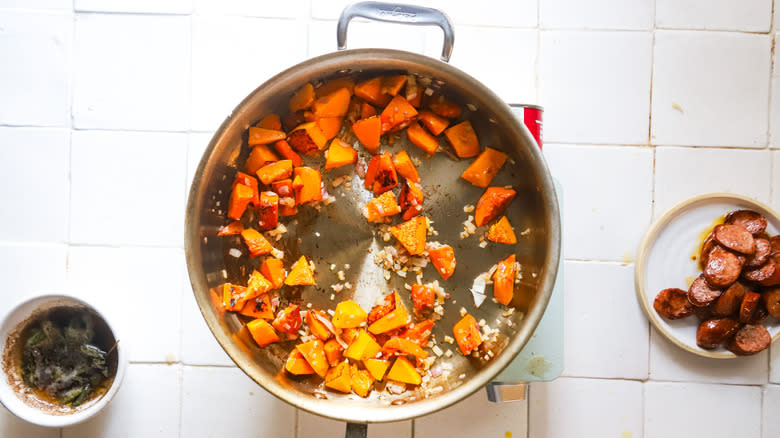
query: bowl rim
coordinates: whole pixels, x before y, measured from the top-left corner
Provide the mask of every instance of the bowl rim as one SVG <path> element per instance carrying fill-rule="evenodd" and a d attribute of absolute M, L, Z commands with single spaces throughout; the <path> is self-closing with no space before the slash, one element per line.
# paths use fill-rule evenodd
<path fill-rule="evenodd" d="M 653 327 L 669 341 L 678 347 L 693 354 L 704 357 L 719 359 L 732 359 L 740 357 L 728 351 L 713 351 L 694 348 L 682 341 L 662 324 L 660 317 L 650 304 L 645 286 L 645 268 L 650 247 L 661 230 L 682 211 L 690 206 L 704 201 L 721 198 L 727 200 L 733 200 L 754 206 L 769 213 L 776 221 L 780 222 L 780 215 L 768 205 L 749 196 L 723 192 L 714 192 L 694 196 L 683 200 L 674 205 L 651 223 L 644 235 L 639 245 L 634 267 L 634 277 L 636 297 L 643 311 Z M 780 329 L 772 338 L 770 345 L 780 338 Z"/>
<path fill-rule="evenodd" d="M 117 393 L 123 381 L 128 363 L 127 356 L 127 345 L 120 342 L 117 346 L 117 368 L 114 379 L 106 392 L 94 403 L 73 413 L 63 414 L 52 414 L 35 407 L 29 405 L 19 398 L 8 382 L 8 376 L 4 368 L 0 366 L 0 403 L 10 412 L 21 419 L 40 426 L 57 428 L 75 425 L 90 419 L 107 406 Z M 42 306 L 53 301 L 58 301 L 82 305 L 95 312 L 107 325 L 115 339 L 121 339 L 116 327 L 102 310 L 78 296 L 69 292 L 42 292 L 21 300 L 11 307 L 0 319 L 0 335 L 2 339 L 0 354 L 4 353 L 11 333 L 24 321 Z M 28 306 L 34 306 L 30 312 Z"/>

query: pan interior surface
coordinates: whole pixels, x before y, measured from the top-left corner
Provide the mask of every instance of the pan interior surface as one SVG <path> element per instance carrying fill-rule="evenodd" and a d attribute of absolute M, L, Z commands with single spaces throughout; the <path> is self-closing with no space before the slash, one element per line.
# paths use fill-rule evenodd
<path fill-rule="evenodd" d="M 552 182 L 538 148 L 526 128 L 516 120 L 509 107 L 477 81 L 447 64 L 419 55 L 393 50 L 363 49 L 330 54 L 304 62 L 272 78 L 247 97 L 217 131 L 204 154 L 194 180 L 187 207 L 185 245 L 189 273 L 198 305 L 213 334 L 235 363 L 265 389 L 299 408 L 332 418 L 356 422 L 396 421 L 423 415 L 452 404 L 485 385 L 510 362 L 530 338 L 545 309 L 555 280 L 560 242 L 559 215 Z M 226 223 L 225 212 L 235 173 L 241 169 L 249 151 L 246 141 L 246 129 L 271 112 L 287 114 L 287 102 L 294 92 L 308 81 L 316 85 L 333 78 L 349 76 L 357 80 L 399 72 L 431 79 L 430 86 L 460 105 L 476 130 L 482 147 L 491 146 L 508 154 L 509 159 L 491 186 L 511 185 L 518 193 L 506 213 L 518 237 L 518 244 L 479 246 L 482 230 L 462 240 L 460 236 L 469 215 L 463 207 L 476 204 L 483 191 L 458 177 L 472 160 L 458 160 L 441 152 L 429 159 L 402 134 L 389 146 L 384 140 L 380 150 L 405 151 L 420 162 L 418 169 L 425 196 L 424 213 L 432 222 L 437 235 L 428 235 L 428 240 L 453 245 L 458 263 L 454 275 L 444 282 L 431 265 L 423 268 L 422 283 L 436 280 L 452 296 L 444 303 L 444 315 L 434 326 L 433 337 L 442 351 L 452 350 L 452 357 L 441 356 L 436 362 L 444 372 L 425 386 L 430 390 L 413 389 L 398 395 L 376 390 L 366 400 L 354 394 L 342 395 L 322 388 L 321 379 L 300 378 L 284 373 L 284 363 L 295 342 L 284 342 L 259 349 L 247 334 L 242 317 L 221 308 L 221 284 L 228 282 L 244 285 L 253 268 L 258 268 L 262 258 L 249 259 L 239 236 L 216 237 L 218 228 Z M 367 223 L 360 210 L 373 195 L 362 187 L 362 179 L 356 176 L 353 165 L 323 173 L 323 182 L 336 201 L 317 210 L 309 206 L 299 207 L 299 214 L 281 221 L 289 229 L 274 246 L 283 251 L 286 268 L 302 254 L 315 261 L 317 286 L 291 289 L 284 295 L 303 309 L 334 309 L 338 302 L 351 298 L 367 311 L 379 298 L 397 289 L 407 309 L 413 309 L 406 286 L 418 282 L 415 274 L 386 276 L 386 271 L 374 261 L 384 246 L 393 246 L 394 239 L 386 240 L 376 224 Z M 515 287 L 514 312 L 492 301 L 491 286 L 486 287 L 487 300 L 476 309 L 470 289 L 474 278 L 513 252 L 522 266 L 522 279 Z M 498 332 L 492 350 L 493 356 L 463 357 L 455 345 L 445 342 L 460 314 L 461 307 Z M 360 151 L 359 161 L 366 161 L 367 153 L 353 137 L 346 139 Z M 333 181 L 343 175 L 352 175 L 352 182 L 334 187 Z M 352 286 L 337 293 L 330 286 L 347 282 Z M 230 248 L 244 249 L 239 258 L 230 255 Z M 338 279 L 338 271 L 343 271 L 346 280 Z M 308 163 L 323 162 L 321 157 Z"/>

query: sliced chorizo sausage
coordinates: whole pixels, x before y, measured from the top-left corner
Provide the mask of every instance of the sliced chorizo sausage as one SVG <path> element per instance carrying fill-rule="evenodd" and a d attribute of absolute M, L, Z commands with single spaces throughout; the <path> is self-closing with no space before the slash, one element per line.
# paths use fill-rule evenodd
<path fill-rule="evenodd" d="M 738 210 L 729 213 L 725 219 L 725 224 L 737 225 L 742 227 L 752 234 L 756 235 L 764 231 L 767 226 L 767 220 L 760 213 L 750 210 Z"/>
<path fill-rule="evenodd" d="M 768 262 L 758 268 L 745 270 L 742 274 L 742 277 L 746 280 L 756 283 L 760 283 L 766 280 L 774 275 L 775 271 L 775 267 L 774 263 Z"/>
<path fill-rule="evenodd" d="M 703 274 L 701 274 L 692 282 L 687 295 L 688 300 L 693 306 L 700 307 L 704 307 L 709 305 L 715 301 L 722 293 L 721 289 L 712 288 L 708 283 Z"/>
<path fill-rule="evenodd" d="M 769 240 L 762 238 L 755 238 L 755 252 L 746 259 L 745 268 L 755 268 L 759 267 L 764 264 L 768 260 L 771 253 L 771 246 Z"/>
<path fill-rule="evenodd" d="M 737 313 L 743 300 L 745 293 L 745 289 L 740 282 L 735 282 L 727 289 L 723 293 L 711 306 L 713 314 L 719 316 L 729 316 Z"/>
<path fill-rule="evenodd" d="M 776 318 L 780 319 L 780 287 L 774 287 L 764 290 L 762 294 L 762 300 L 769 314 Z"/>
<path fill-rule="evenodd" d="M 709 254 L 708 260 L 705 266 L 703 274 L 710 285 L 715 288 L 724 288 L 729 286 L 735 282 L 739 277 L 742 267 L 742 262 L 736 254 L 718 245 L 716 245 Z"/>
<path fill-rule="evenodd" d="M 739 322 L 732 318 L 725 317 L 723 318 L 715 318 L 704 321 L 698 327 L 696 335 L 696 341 L 698 346 L 705 349 L 712 349 L 719 346 L 736 333 L 740 326 Z"/>
<path fill-rule="evenodd" d="M 743 227 L 738 225 L 721 224 L 715 227 L 712 233 L 715 241 L 727 248 L 742 254 L 753 254 L 755 251 L 755 242 L 752 234 Z"/>
<path fill-rule="evenodd" d="M 736 355 L 745 356 L 755 354 L 767 348 L 771 343 L 771 336 L 765 327 L 761 324 L 746 324 L 739 329 L 731 340 L 727 343 L 727 348 Z"/>
<path fill-rule="evenodd" d="M 769 239 L 770 243 L 771 251 L 773 253 L 779 253 L 780 251 L 780 235 L 775 235 L 777 236 L 774 236 Z"/>
<path fill-rule="evenodd" d="M 654 301 L 653 306 L 657 313 L 663 317 L 669 319 L 680 319 L 690 316 L 693 312 L 693 307 L 689 301 L 687 292 L 677 288 L 663 289 L 656 297 Z"/>
<path fill-rule="evenodd" d="M 699 256 L 699 262 L 702 269 L 706 266 L 708 260 L 709 254 L 715 246 L 716 244 L 712 233 L 710 233 L 703 243 L 701 249 Z"/>
<path fill-rule="evenodd" d="M 747 323 L 751 321 L 760 301 L 760 294 L 752 291 L 746 291 L 739 309 L 739 322 Z"/>

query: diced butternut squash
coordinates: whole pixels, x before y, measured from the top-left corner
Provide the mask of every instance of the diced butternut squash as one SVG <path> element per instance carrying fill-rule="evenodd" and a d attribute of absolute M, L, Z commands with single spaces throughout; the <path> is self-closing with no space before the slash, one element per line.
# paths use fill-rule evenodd
<path fill-rule="evenodd" d="M 461 320 L 456 323 L 453 328 L 453 334 L 460 350 L 463 355 L 468 355 L 480 345 L 482 341 L 478 325 L 474 317 L 467 313 L 463 316 Z"/>
<path fill-rule="evenodd" d="M 411 296 L 415 310 L 424 310 L 431 309 L 434 307 L 436 295 L 434 290 L 431 286 L 420 284 L 413 284 L 411 291 Z"/>
<path fill-rule="evenodd" d="M 277 289 L 283 286 L 286 276 L 286 272 L 284 268 L 282 260 L 271 257 L 267 257 L 262 263 L 260 269 L 261 273 L 271 282 L 273 289 Z"/>
<path fill-rule="evenodd" d="M 291 305 L 279 311 L 272 323 L 273 326 L 277 331 L 293 335 L 297 335 L 297 333 L 302 324 L 302 318 L 300 314 L 300 308 L 296 305 Z"/>
<path fill-rule="evenodd" d="M 316 121 L 299 124 L 287 137 L 287 141 L 293 149 L 302 154 L 310 155 L 322 149 L 326 146 L 328 139 L 319 127 Z"/>
<path fill-rule="evenodd" d="M 360 119 L 366 119 L 373 116 L 377 115 L 377 113 L 376 108 L 368 103 L 364 102 L 361 104 L 360 111 Z M 381 131 L 381 127 L 380 125 L 380 129 Z"/>
<path fill-rule="evenodd" d="M 421 346 L 427 346 L 433 328 L 434 322 L 431 318 L 423 321 L 411 324 L 408 328 L 398 336 L 416 343 Z"/>
<path fill-rule="evenodd" d="M 365 311 L 355 302 L 351 300 L 346 300 L 337 304 L 332 320 L 333 325 L 337 328 L 342 329 L 359 327 L 363 323 L 366 321 L 367 315 Z"/>
<path fill-rule="evenodd" d="M 295 347 L 298 349 L 309 364 L 320 377 L 325 377 L 329 367 L 324 351 L 323 342 L 318 339 L 299 344 Z"/>
<path fill-rule="evenodd" d="M 449 279 L 453 274 L 456 267 L 456 261 L 453 248 L 449 245 L 444 245 L 434 248 L 429 248 L 428 253 L 432 263 L 438 272 L 444 280 Z"/>
<path fill-rule="evenodd" d="M 461 108 L 457 105 L 442 95 L 438 94 L 434 96 L 427 102 L 427 106 L 437 115 L 448 118 L 455 118 L 460 116 L 461 112 Z"/>
<path fill-rule="evenodd" d="M 303 356 L 298 349 L 293 349 L 290 353 L 287 360 L 285 365 L 285 369 L 290 373 L 296 375 L 308 375 L 316 373 L 315 371 L 309 364 Z"/>
<path fill-rule="evenodd" d="M 423 193 L 420 184 L 405 180 L 398 198 L 398 202 L 402 213 L 402 217 L 404 220 L 408 220 L 422 213 L 423 197 Z"/>
<path fill-rule="evenodd" d="M 244 301 L 250 300 L 267 293 L 272 289 L 272 285 L 270 281 L 263 276 L 259 271 L 253 270 L 248 279 L 247 285 L 247 289 Z"/>
<path fill-rule="evenodd" d="M 351 344 L 357 336 L 360 330 L 360 329 L 356 328 L 352 327 L 354 328 L 348 328 L 342 329 L 341 335 L 341 339 L 347 344 Z"/>
<path fill-rule="evenodd" d="M 273 320 L 275 316 L 273 310 L 271 299 L 269 294 L 263 294 L 255 298 L 247 300 L 239 313 L 242 315 L 257 319 Z"/>
<path fill-rule="evenodd" d="M 382 77 L 381 86 L 380 91 L 384 94 L 392 96 L 396 96 L 400 91 L 403 87 L 407 80 L 407 75 L 396 75 L 394 76 L 386 76 Z"/>
<path fill-rule="evenodd" d="M 469 166 L 462 174 L 461 177 L 475 186 L 483 188 L 488 187 L 501 168 L 504 164 L 508 157 L 505 153 L 489 147 L 487 147 Z"/>
<path fill-rule="evenodd" d="M 262 230 L 266 231 L 276 228 L 278 224 L 278 211 L 279 203 L 278 205 L 279 197 L 275 192 L 269 191 L 260 193 L 260 204 L 257 210 L 259 218 L 258 221 L 258 227 Z"/>
<path fill-rule="evenodd" d="M 385 221 L 385 218 L 391 217 L 401 212 L 401 209 L 396 200 L 395 196 L 392 191 L 387 191 L 378 197 L 371 200 L 365 206 L 362 211 L 368 222 L 381 222 Z"/>
<path fill-rule="evenodd" d="M 370 117 L 355 121 L 352 125 L 352 129 L 355 135 L 363 146 L 370 152 L 374 154 L 378 153 L 382 131 L 381 130 L 381 119 L 377 116 L 370 116 Z"/>
<path fill-rule="evenodd" d="M 407 128 L 406 133 L 408 138 L 411 143 L 425 152 L 429 155 L 435 154 L 439 146 L 439 142 L 435 137 L 430 134 L 416 122 L 412 122 Z"/>
<path fill-rule="evenodd" d="M 233 188 L 229 199 L 227 215 L 230 218 L 236 220 L 240 220 L 244 212 L 254 196 L 251 188 L 243 184 L 236 184 Z"/>
<path fill-rule="evenodd" d="M 264 184 L 269 185 L 276 181 L 288 178 L 292 175 L 293 169 L 293 165 L 291 160 L 282 160 L 265 165 L 256 172 L 259 180 Z"/>
<path fill-rule="evenodd" d="M 278 161 L 280 159 L 265 145 L 259 145 L 252 148 L 245 164 L 245 171 L 253 176 L 259 169 L 267 164 Z"/>
<path fill-rule="evenodd" d="M 341 118 L 345 116 L 349 106 L 351 95 L 350 91 L 346 88 L 341 88 L 315 100 L 312 106 L 312 112 L 316 118 L 333 117 L 337 117 Z"/>
<path fill-rule="evenodd" d="M 490 226 L 487 237 L 488 240 L 498 243 L 511 244 L 516 244 L 517 242 L 516 236 L 512 227 L 507 217 L 503 216 L 496 223 Z"/>
<path fill-rule="evenodd" d="M 272 343 L 279 342 L 280 340 L 273 327 L 265 319 L 256 319 L 247 323 L 247 328 L 255 342 L 261 347 L 264 347 Z"/>
<path fill-rule="evenodd" d="M 234 220 L 228 224 L 220 227 L 218 231 L 217 236 L 222 236 L 239 235 L 244 229 L 243 225 L 239 220 Z"/>
<path fill-rule="evenodd" d="M 271 113 L 266 116 L 259 121 L 256 126 L 260 128 L 268 129 L 270 130 L 281 131 L 282 127 L 281 120 L 279 115 L 275 113 Z"/>
<path fill-rule="evenodd" d="M 344 349 L 336 338 L 328 340 L 325 344 L 324 347 L 325 354 L 329 364 L 331 367 L 335 366 L 342 361 Z"/>
<path fill-rule="evenodd" d="M 301 110 L 309 109 L 313 104 L 315 99 L 314 88 L 312 84 L 308 83 L 295 92 L 289 102 L 289 108 L 291 112 L 295 112 Z"/>
<path fill-rule="evenodd" d="M 229 283 L 224 283 L 222 289 L 223 290 L 222 297 L 222 302 L 223 306 L 226 310 L 235 311 L 241 310 L 243 305 L 246 301 L 245 297 L 246 295 L 246 287 Z"/>
<path fill-rule="evenodd" d="M 249 127 L 248 142 L 250 146 L 270 144 L 286 138 L 286 134 L 282 131 L 256 127 Z"/>
<path fill-rule="evenodd" d="M 358 333 L 357 337 L 355 338 L 344 353 L 345 357 L 358 361 L 370 358 L 374 358 L 381 350 L 381 346 L 377 343 L 373 337 L 364 330 L 361 329 Z"/>
<path fill-rule="evenodd" d="M 345 393 L 351 393 L 351 376 L 349 363 L 345 360 L 329 370 L 325 378 L 325 386 L 332 389 Z"/>
<path fill-rule="evenodd" d="M 416 370 L 414 366 L 404 357 L 398 357 L 390 370 L 387 374 L 387 379 L 419 386 L 422 380 L 421 375 Z"/>
<path fill-rule="evenodd" d="M 374 156 L 369 163 L 365 178 L 364 185 L 367 189 L 372 189 L 375 195 L 379 195 L 397 186 L 398 182 L 398 177 L 392 161 L 392 156 L 387 152 Z"/>
<path fill-rule="evenodd" d="M 293 188 L 291 179 L 285 179 L 272 183 L 272 190 L 279 195 L 279 205 L 280 203 L 279 212 L 280 216 L 290 216 L 297 213 L 295 198 L 295 193 Z"/>
<path fill-rule="evenodd" d="M 237 172 L 236 176 L 232 185 L 233 189 L 237 184 L 242 184 L 251 188 L 253 193 L 250 203 L 255 206 L 259 206 L 260 201 L 258 181 L 255 177 L 242 172 Z"/>
<path fill-rule="evenodd" d="M 323 341 L 327 341 L 332 335 L 325 323 L 330 321 L 328 317 L 324 312 L 312 309 L 307 311 L 306 318 L 306 322 L 312 335 Z"/>
<path fill-rule="evenodd" d="M 516 194 L 515 190 L 502 187 L 488 187 L 478 201 L 475 212 L 474 218 L 476 226 L 481 226 L 486 224 L 493 219 L 504 212 L 514 198 Z"/>
<path fill-rule="evenodd" d="M 415 76 L 409 74 L 407 81 L 405 93 L 405 97 L 410 104 L 416 108 L 420 107 L 423 91 L 421 87 L 417 82 Z"/>
<path fill-rule="evenodd" d="M 355 84 L 354 81 L 351 77 L 342 77 L 340 78 L 335 78 L 326 80 L 322 85 L 315 89 L 315 94 L 318 99 L 342 88 L 346 88 L 351 95 L 354 91 Z"/>
<path fill-rule="evenodd" d="M 498 263 L 496 270 L 493 275 L 493 282 L 494 296 L 498 302 L 504 305 L 508 305 L 512 301 L 514 286 L 514 282 L 516 274 L 516 258 L 514 254 L 512 254 L 504 260 Z"/>
<path fill-rule="evenodd" d="M 241 232 L 242 237 L 250 252 L 250 257 L 255 257 L 270 253 L 273 249 L 272 245 L 268 241 L 261 233 L 256 230 L 251 228 L 248 228 Z"/>
<path fill-rule="evenodd" d="M 376 77 L 356 84 L 354 90 L 354 94 L 358 97 L 375 106 L 384 107 L 390 100 L 392 96 L 382 93 L 381 89 L 382 85 L 382 77 Z"/>
<path fill-rule="evenodd" d="M 480 145 L 476 134 L 470 122 L 467 120 L 451 127 L 444 131 L 444 135 L 452 146 L 457 156 L 461 158 L 467 158 L 477 156 L 480 152 Z"/>
<path fill-rule="evenodd" d="M 410 318 L 396 291 L 384 298 L 383 304 L 375 307 L 372 311 L 370 322 L 368 329 L 372 334 L 379 334 L 388 332 L 402 327 L 406 325 L 410 322 Z"/>
<path fill-rule="evenodd" d="M 423 216 L 417 216 L 409 220 L 394 226 L 390 228 L 390 232 L 404 247 L 408 251 L 410 255 L 419 255 L 424 251 L 425 247 L 427 232 L 427 219 Z"/>
<path fill-rule="evenodd" d="M 298 167 L 302 165 L 302 159 L 300 155 L 294 151 L 286 140 L 281 140 L 274 143 L 274 148 L 284 159 L 292 161 L 293 167 Z"/>
<path fill-rule="evenodd" d="M 364 398 L 368 396 L 373 384 L 373 379 L 368 371 L 359 369 L 355 364 L 350 367 L 351 385 L 352 391 Z"/>
<path fill-rule="evenodd" d="M 294 177 L 292 185 L 295 193 L 296 204 L 301 205 L 307 203 L 322 200 L 321 175 L 319 171 L 308 167 L 298 167 L 294 169 Z"/>
<path fill-rule="evenodd" d="M 343 122 L 343 117 L 324 117 L 316 120 L 318 126 L 328 140 L 332 139 L 337 136 L 337 135 L 341 129 Z"/>
<path fill-rule="evenodd" d="M 420 360 L 424 359 L 428 356 L 428 352 L 423 349 L 416 343 L 410 340 L 398 337 L 394 337 L 385 342 L 382 348 L 383 351 L 389 353 L 399 353 L 402 355 L 411 355 Z"/>
<path fill-rule="evenodd" d="M 379 381 L 383 379 L 386 372 L 389 367 L 390 363 L 388 360 L 382 359 L 372 359 L 374 358 L 364 360 L 363 363 L 367 371 L 370 373 L 374 380 Z"/>
<path fill-rule="evenodd" d="M 310 264 L 307 260 L 305 256 L 301 256 L 291 267 L 290 273 L 289 273 L 283 283 L 289 286 L 311 285 L 315 285 L 314 273 Z"/>
<path fill-rule="evenodd" d="M 382 133 L 396 131 L 407 127 L 414 119 L 418 114 L 416 109 L 401 95 L 396 95 L 385 108 L 381 114 L 382 128 Z"/>
<path fill-rule="evenodd" d="M 420 112 L 418 118 L 419 122 L 432 134 L 436 136 L 440 135 L 449 125 L 449 120 L 443 117 L 437 115 L 430 111 L 425 110 Z"/>
<path fill-rule="evenodd" d="M 402 150 L 393 156 L 393 163 L 398 174 L 407 179 L 418 184 L 420 182 L 418 173 L 411 159 L 405 150 Z"/>
<path fill-rule="evenodd" d="M 334 138 L 331 142 L 328 151 L 325 165 L 325 169 L 328 170 L 357 162 L 357 151 L 348 144 L 337 138 Z"/>

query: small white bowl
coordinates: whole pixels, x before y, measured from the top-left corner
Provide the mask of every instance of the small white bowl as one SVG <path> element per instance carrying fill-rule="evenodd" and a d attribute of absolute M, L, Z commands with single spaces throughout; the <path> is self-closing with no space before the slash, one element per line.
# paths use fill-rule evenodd
<path fill-rule="evenodd" d="M 80 423 L 94 416 L 111 401 L 121 385 L 127 365 L 126 351 L 117 332 L 105 315 L 93 306 L 73 296 L 60 294 L 51 294 L 29 299 L 12 308 L 0 321 L 0 340 L 2 340 L 0 372 L 0 402 L 11 412 L 18 417 L 31 423 L 47 427 L 64 427 Z M 6 351 L 11 340 L 18 335 L 28 322 L 31 316 L 52 308 L 63 306 L 85 308 L 93 311 L 106 323 L 114 338 L 120 341 L 117 345 L 117 368 L 112 382 L 106 391 L 100 396 L 66 412 L 60 412 L 40 406 L 35 406 L 27 400 L 27 403 L 14 387 L 20 385 L 21 377 L 6 364 Z"/>

